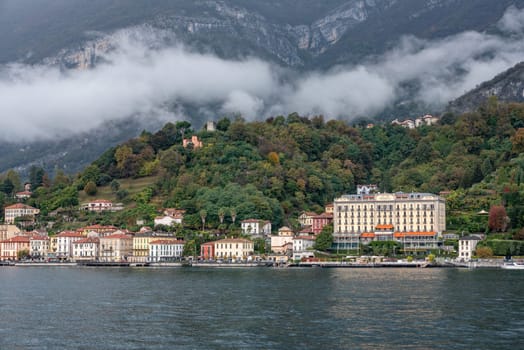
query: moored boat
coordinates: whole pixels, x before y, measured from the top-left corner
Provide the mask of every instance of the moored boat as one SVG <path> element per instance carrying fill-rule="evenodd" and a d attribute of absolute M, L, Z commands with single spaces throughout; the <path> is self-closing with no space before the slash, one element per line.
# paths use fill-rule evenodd
<path fill-rule="evenodd" d="M 503 263 L 505 264 L 501 265 L 501 268 L 505 269 L 520 270 L 524 270 L 524 263 L 510 262 L 508 263 Z"/>

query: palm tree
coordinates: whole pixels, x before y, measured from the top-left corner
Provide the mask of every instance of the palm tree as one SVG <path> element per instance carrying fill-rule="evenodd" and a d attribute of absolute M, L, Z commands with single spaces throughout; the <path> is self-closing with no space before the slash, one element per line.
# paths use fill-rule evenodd
<path fill-rule="evenodd" d="M 226 213 L 226 209 L 224 208 L 219 208 L 218 210 L 218 214 L 220 222 L 220 224 L 224 224 L 223 223 Z"/>
<path fill-rule="evenodd" d="M 237 213 L 235 208 L 230 208 L 231 219 L 232 219 L 233 224 L 235 223 L 236 219 Z"/>
<path fill-rule="evenodd" d="M 202 221 L 202 231 L 204 231 L 206 218 L 207 214 L 207 211 L 205 209 L 201 209 L 199 213 Z"/>

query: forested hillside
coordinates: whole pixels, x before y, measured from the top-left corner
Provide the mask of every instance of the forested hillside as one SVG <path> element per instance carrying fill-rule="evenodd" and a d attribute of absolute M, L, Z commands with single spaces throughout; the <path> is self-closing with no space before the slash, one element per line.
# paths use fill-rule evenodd
<path fill-rule="evenodd" d="M 342 194 L 354 192 L 357 184 L 377 183 L 381 191 L 418 191 L 447 194 L 449 229 L 475 231 L 484 229 L 474 214 L 495 204 L 507 204 L 511 228 L 524 227 L 522 201 L 524 174 L 524 128 L 524 104 L 500 104 L 494 98 L 475 112 L 461 115 L 444 114 L 439 125 L 408 129 L 387 124 L 366 127 L 335 120 L 325 121 L 322 116 L 307 118 L 294 114 L 272 118 L 262 122 L 248 122 L 242 119 L 220 119 L 216 131 L 195 131 L 188 122 L 169 123 L 156 133 L 143 132 L 140 136 L 107 151 L 95 162 L 74 178 L 60 174 L 53 180 L 48 179 L 43 171 L 32 169 L 31 182 L 39 187 L 28 203 L 41 209 L 44 217 L 57 208 L 67 208 L 89 198 L 103 197 L 124 203 L 126 209 L 102 220 L 132 227 L 140 218 L 150 222 L 161 207 L 175 207 L 187 210 L 185 221 L 188 227 L 200 228 L 203 214 L 208 228 L 219 227 L 220 216 L 226 216 L 223 225 L 253 217 L 271 220 L 275 226 L 285 225 L 296 226 L 296 218 L 301 210 L 322 211 L 325 204 Z M 8 202 L 8 193 L 17 189 L 12 172 L 3 176 L 4 202 Z M 182 140 L 197 135 L 203 147 L 183 147 Z"/>

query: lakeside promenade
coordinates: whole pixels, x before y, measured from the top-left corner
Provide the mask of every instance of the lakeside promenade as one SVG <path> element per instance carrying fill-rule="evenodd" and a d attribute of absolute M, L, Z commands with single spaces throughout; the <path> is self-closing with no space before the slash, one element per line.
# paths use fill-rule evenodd
<path fill-rule="evenodd" d="M 222 262 L 194 261 L 145 263 L 125 262 L 1 262 L 0 267 L 135 267 L 158 268 L 180 268 L 184 267 L 207 268 L 262 268 L 266 267 L 275 268 L 499 268 L 504 264 L 504 259 L 479 259 L 475 261 L 463 262 L 452 260 L 444 260 L 439 259 L 432 263 L 422 260 L 407 262 L 409 261 L 388 261 L 363 263 L 340 261 L 319 261 L 309 262 L 283 263 L 269 260 L 265 261 L 251 262 Z"/>

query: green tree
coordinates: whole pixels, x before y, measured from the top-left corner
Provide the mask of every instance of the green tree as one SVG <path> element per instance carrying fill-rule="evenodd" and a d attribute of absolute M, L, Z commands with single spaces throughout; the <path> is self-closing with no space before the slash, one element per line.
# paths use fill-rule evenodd
<path fill-rule="evenodd" d="M 315 240 L 314 249 L 324 251 L 326 251 L 330 249 L 333 243 L 333 225 L 331 224 L 325 226 Z"/>
<path fill-rule="evenodd" d="M 120 188 L 120 184 L 115 178 L 110 184 L 110 185 L 112 192 L 117 193 Z"/>
<path fill-rule="evenodd" d="M 97 194 L 97 188 L 96 184 L 92 181 L 89 181 L 84 187 L 84 189 L 83 189 L 86 194 L 90 196 L 93 196 Z"/>
<path fill-rule="evenodd" d="M 43 185 L 43 183 L 45 172 L 43 168 L 35 166 L 31 166 L 29 170 L 29 179 L 33 190 Z"/>
<path fill-rule="evenodd" d="M 19 260 L 23 260 L 29 257 L 29 251 L 26 249 L 22 250 L 19 250 L 17 253 L 17 259 Z"/>

